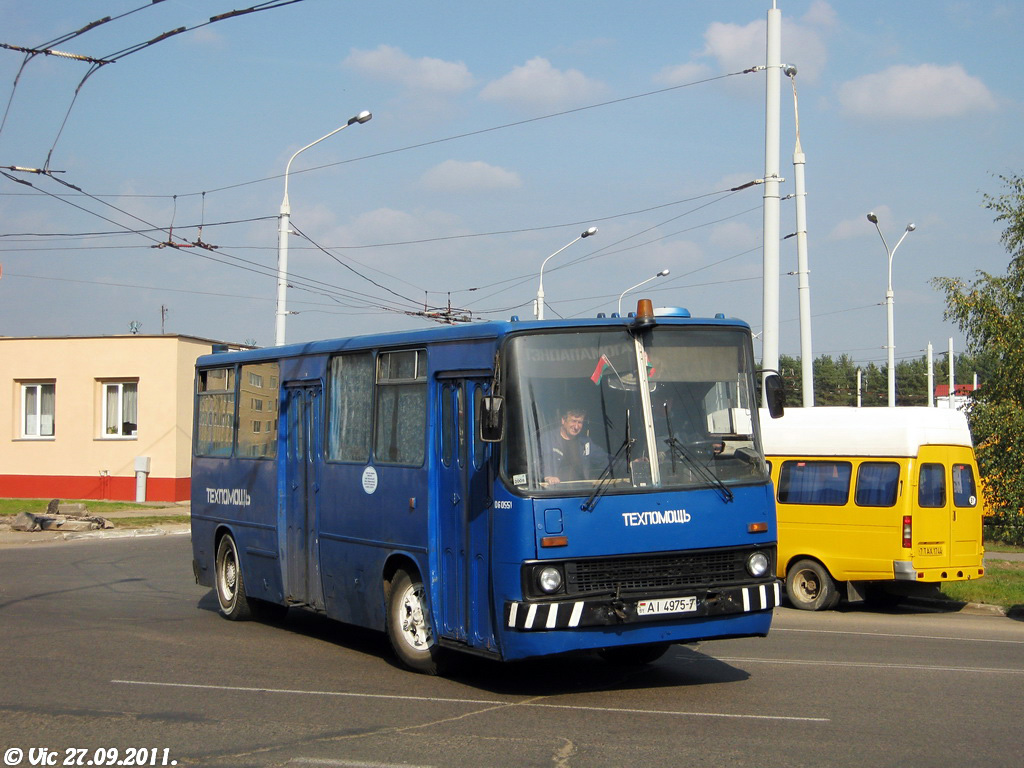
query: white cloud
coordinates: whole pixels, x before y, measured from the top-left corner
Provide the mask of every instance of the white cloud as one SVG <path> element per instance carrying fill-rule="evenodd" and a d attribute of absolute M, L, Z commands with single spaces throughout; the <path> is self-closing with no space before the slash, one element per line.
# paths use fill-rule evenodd
<path fill-rule="evenodd" d="M 836 15 L 830 4 L 821 0 L 816 0 L 805 15 L 798 20 L 783 18 L 781 35 L 782 39 L 783 63 L 791 63 L 797 66 L 800 79 L 806 82 L 816 82 L 824 68 L 827 58 L 827 49 L 825 43 L 825 33 L 836 25 Z M 723 72 L 739 72 L 755 65 L 763 65 L 765 57 L 766 22 L 759 20 L 743 26 L 717 22 L 710 25 L 704 35 L 706 45 L 701 55 L 714 58 Z"/>
<path fill-rule="evenodd" d="M 695 62 L 663 67 L 654 77 L 654 81 L 669 86 L 680 85 L 700 80 L 711 75 L 711 69 L 707 65 Z"/>
<path fill-rule="evenodd" d="M 993 95 L 981 80 L 966 73 L 961 65 L 942 66 L 933 64 L 923 64 L 915 67 L 900 65 L 891 67 L 883 71 L 851 80 L 841 86 L 839 96 L 842 107 L 847 113 L 862 117 L 925 118 L 957 117 L 971 112 L 995 110 L 997 105 Z"/>
<path fill-rule="evenodd" d="M 588 78 L 577 69 L 557 70 L 543 57 L 535 57 L 501 78 L 488 84 L 480 93 L 483 100 L 508 103 L 523 109 L 554 109 L 570 107 L 588 102 L 604 93 L 606 87 L 598 81 Z"/>
<path fill-rule="evenodd" d="M 474 79 L 464 62 L 451 62 L 429 57 L 414 59 L 398 48 L 382 44 L 377 49 L 368 51 L 353 49 L 342 65 L 358 70 L 379 80 L 394 82 L 408 89 L 452 94 L 464 91 L 473 85 Z"/>
<path fill-rule="evenodd" d="M 450 192 L 460 192 L 516 188 L 522 186 L 522 181 L 519 175 L 515 172 L 480 161 L 468 161 L 447 160 L 427 171 L 421 179 L 421 184 L 428 189 L 435 191 Z"/>
<path fill-rule="evenodd" d="M 741 222 L 726 222 L 714 226 L 708 237 L 709 243 L 724 252 L 746 250 L 759 244 L 761 240 L 760 229 L 756 233 L 748 224 Z"/>

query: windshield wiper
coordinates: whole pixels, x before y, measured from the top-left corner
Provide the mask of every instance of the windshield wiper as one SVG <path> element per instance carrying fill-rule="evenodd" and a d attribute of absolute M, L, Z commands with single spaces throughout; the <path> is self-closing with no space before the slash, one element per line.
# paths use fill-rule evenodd
<path fill-rule="evenodd" d="M 627 435 L 623 442 L 609 461 L 596 482 L 596 486 L 590 495 L 581 506 L 582 511 L 592 511 L 600 497 L 605 491 L 608 485 L 613 478 L 615 464 L 621 455 L 628 450 L 634 441 L 627 431 Z"/>
<path fill-rule="evenodd" d="M 720 493 L 726 503 L 734 501 L 734 494 L 714 473 L 696 459 L 692 455 L 679 440 L 672 436 L 665 439 L 666 444 L 677 454 L 689 463 L 706 482 Z"/>

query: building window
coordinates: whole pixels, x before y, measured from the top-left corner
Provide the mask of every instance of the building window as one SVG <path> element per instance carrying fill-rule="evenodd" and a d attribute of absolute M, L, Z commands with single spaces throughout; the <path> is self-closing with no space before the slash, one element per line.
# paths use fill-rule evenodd
<path fill-rule="evenodd" d="M 108 382 L 103 384 L 103 437 L 107 438 L 122 437 L 134 437 L 137 433 L 138 409 L 138 382 Z"/>
<path fill-rule="evenodd" d="M 41 383 L 23 384 L 21 392 L 22 412 L 22 438 L 49 438 L 55 436 L 55 383 Z"/>

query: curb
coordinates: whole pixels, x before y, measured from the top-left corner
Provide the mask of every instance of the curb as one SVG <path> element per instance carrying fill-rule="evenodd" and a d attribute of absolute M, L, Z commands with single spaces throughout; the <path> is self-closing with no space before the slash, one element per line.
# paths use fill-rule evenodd
<path fill-rule="evenodd" d="M 922 597 L 911 597 L 903 599 L 903 603 L 938 610 L 958 612 L 973 615 L 984 615 L 1005 617 L 1018 615 L 1014 610 L 1008 611 L 1003 606 L 973 602 L 963 603 L 956 601 Z"/>

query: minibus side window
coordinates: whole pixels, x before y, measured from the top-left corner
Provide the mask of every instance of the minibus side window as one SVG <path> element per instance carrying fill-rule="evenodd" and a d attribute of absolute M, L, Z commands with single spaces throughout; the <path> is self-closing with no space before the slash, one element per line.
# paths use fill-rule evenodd
<path fill-rule="evenodd" d="M 921 464 L 919 477 L 918 500 L 919 506 L 923 508 L 934 508 L 946 506 L 946 491 L 943 465 L 934 463 Z"/>
<path fill-rule="evenodd" d="M 952 482 L 954 507 L 975 507 L 977 503 L 976 487 L 972 466 L 964 464 L 954 464 L 952 468 Z"/>
<path fill-rule="evenodd" d="M 900 467 L 896 462 L 864 462 L 860 466 L 858 471 L 855 498 L 855 503 L 859 506 L 882 507 L 891 507 L 895 505 L 899 486 Z"/>
<path fill-rule="evenodd" d="M 852 470 L 850 462 L 828 461 L 812 461 L 790 460 L 782 463 L 779 476 L 778 499 L 779 503 L 826 505 L 844 505 L 848 498 Z"/>

